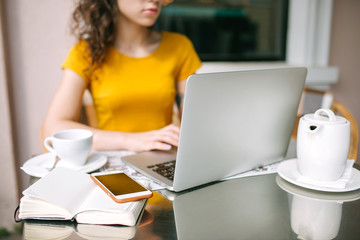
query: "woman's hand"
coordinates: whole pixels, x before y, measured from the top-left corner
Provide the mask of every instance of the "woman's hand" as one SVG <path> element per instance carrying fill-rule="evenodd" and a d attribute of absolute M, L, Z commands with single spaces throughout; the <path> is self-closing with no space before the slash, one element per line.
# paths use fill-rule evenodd
<path fill-rule="evenodd" d="M 172 146 L 178 146 L 179 135 L 180 131 L 179 127 L 171 124 L 161 129 L 146 132 L 136 133 L 129 133 L 127 137 L 128 145 L 128 150 L 136 152 L 146 151 L 153 150 L 170 150 Z"/>

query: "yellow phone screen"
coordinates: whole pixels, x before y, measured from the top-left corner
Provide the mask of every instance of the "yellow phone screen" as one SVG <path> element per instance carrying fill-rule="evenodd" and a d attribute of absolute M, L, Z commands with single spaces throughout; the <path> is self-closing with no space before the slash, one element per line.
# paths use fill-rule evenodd
<path fill-rule="evenodd" d="M 104 175 L 95 176 L 106 188 L 116 196 L 117 195 L 128 194 L 138 192 L 146 191 L 146 189 L 139 184 L 124 173 L 118 173 L 114 174 Z"/>

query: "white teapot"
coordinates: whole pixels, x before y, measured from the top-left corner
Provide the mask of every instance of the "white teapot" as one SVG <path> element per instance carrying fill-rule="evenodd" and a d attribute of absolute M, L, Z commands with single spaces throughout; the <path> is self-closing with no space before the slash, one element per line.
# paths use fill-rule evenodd
<path fill-rule="evenodd" d="M 337 116 L 329 109 L 319 109 L 313 114 L 307 114 L 300 118 L 297 136 L 297 164 L 300 174 L 315 180 L 320 180 L 329 181 L 339 179 L 342 175 L 345 168 L 350 144 L 350 122 L 343 117 Z"/>

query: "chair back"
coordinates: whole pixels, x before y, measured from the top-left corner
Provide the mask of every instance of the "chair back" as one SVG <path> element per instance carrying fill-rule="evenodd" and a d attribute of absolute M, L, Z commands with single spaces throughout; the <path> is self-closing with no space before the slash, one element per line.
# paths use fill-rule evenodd
<path fill-rule="evenodd" d="M 95 128 L 97 127 L 97 121 L 95 109 L 93 104 L 93 100 L 91 94 L 88 90 L 85 90 L 84 95 L 83 93 L 82 106 L 81 113 L 80 115 L 79 122 L 83 123 Z"/>
<path fill-rule="evenodd" d="M 350 139 L 350 148 L 349 150 L 348 159 L 352 159 L 357 160 L 358 147 L 359 139 L 359 130 L 358 125 L 356 120 L 350 111 L 340 102 L 336 100 L 334 100 L 331 106 L 331 110 L 337 115 L 340 115 L 346 118 L 350 123 L 350 134 L 351 138 Z"/>

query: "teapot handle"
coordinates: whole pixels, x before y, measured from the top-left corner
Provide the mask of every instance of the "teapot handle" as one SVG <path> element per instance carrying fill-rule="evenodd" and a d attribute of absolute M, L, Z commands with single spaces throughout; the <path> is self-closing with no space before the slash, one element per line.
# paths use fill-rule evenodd
<path fill-rule="evenodd" d="M 324 117 L 326 117 L 330 120 L 328 121 L 336 121 L 336 117 L 334 113 L 329 109 L 318 109 L 314 114 L 314 118 L 318 120 L 324 120 Z"/>

